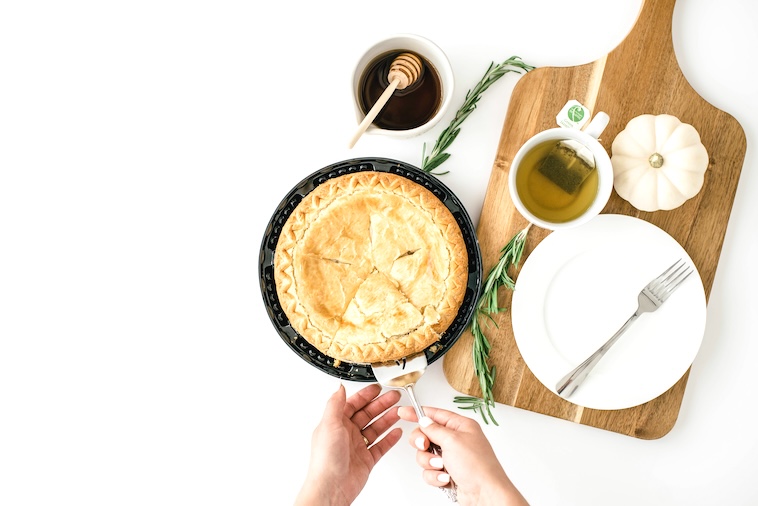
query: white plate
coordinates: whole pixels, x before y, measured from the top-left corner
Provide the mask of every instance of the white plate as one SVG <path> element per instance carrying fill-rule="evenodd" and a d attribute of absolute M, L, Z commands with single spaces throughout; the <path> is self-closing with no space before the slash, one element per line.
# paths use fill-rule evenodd
<path fill-rule="evenodd" d="M 636 310 L 638 293 L 650 281 L 681 257 L 696 270 L 657 311 L 641 315 L 607 353 L 569 400 L 581 406 L 603 410 L 624 409 L 648 402 L 666 391 L 678 381 L 692 364 L 702 342 L 706 318 L 706 303 L 702 281 L 688 254 L 670 235 L 646 221 L 623 215 L 601 215 L 577 228 L 554 231 L 543 240 L 527 258 L 517 278 L 511 306 L 514 338 L 528 367 L 545 386 L 555 393 L 557 382 L 609 338 Z"/>

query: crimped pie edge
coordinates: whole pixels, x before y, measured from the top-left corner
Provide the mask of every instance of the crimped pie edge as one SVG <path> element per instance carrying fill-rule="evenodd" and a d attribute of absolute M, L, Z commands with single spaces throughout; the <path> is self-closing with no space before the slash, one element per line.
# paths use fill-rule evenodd
<path fill-rule="evenodd" d="M 468 254 L 461 230 L 452 213 L 432 192 L 412 180 L 396 174 L 373 171 L 364 171 L 347 174 L 329 179 L 307 194 L 291 213 L 281 231 L 274 256 L 275 281 L 280 304 L 294 329 L 305 339 L 320 351 L 336 360 L 357 363 L 376 363 L 397 360 L 421 351 L 435 343 L 454 320 L 463 301 L 467 287 L 468 275 Z M 440 315 L 440 320 L 432 326 L 423 326 L 403 336 L 397 336 L 388 342 L 359 346 L 353 343 L 338 343 L 320 329 L 312 325 L 310 319 L 300 303 L 296 290 L 292 254 L 314 217 L 341 196 L 359 189 L 374 189 L 378 185 L 384 190 L 401 195 L 429 213 L 435 223 L 446 238 L 450 253 L 450 273 L 446 280 L 446 295 L 437 311 Z"/>

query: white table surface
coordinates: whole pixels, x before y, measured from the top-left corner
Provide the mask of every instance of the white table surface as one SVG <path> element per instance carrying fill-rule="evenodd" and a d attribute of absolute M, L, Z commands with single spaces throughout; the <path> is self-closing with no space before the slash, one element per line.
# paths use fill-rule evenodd
<path fill-rule="evenodd" d="M 305 474 L 311 433 L 338 381 L 302 361 L 281 341 L 264 310 L 256 265 L 263 231 L 273 211 L 290 188 L 313 171 L 340 160 L 361 156 L 386 156 L 419 165 L 423 142 L 431 145 L 490 62 L 517 55 L 536 66 L 571 66 L 596 60 L 621 42 L 635 21 L 641 1 L 549 0 L 510 2 L 278 2 L 137 0 L 129 2 L 5 2 L 0 8 L 0 505 L 220 505 L 291 504 Z M 513 481 L 534 505 L 758 505 L 758 440 L 755 365 L 758 361 L 756 243 L 758 101 L 755 96 L 758 5 L 750 0 L 681 0 L 675 8 L 673 34 L 677 57 L 687 79 L 707 101 L 737 117 L 747 134 L 748 148 L 708 309 L 708 322 L 702 348 L 694 363 L 676 426 L 660 440 L 645 441 L 501 405 L 494 411 L 501 426 L 484 428 Z M 448 53 L 457 82 L 455 106 L 435 129 L 409 141 L 366 136 L 350 151 L 346 144 L 356 125 L 349 96 L 351 67 L 360 54 L 377 39 L 405 31 L 429 37 Z M 454 190 L 477 222 L 510 96 L 518 77 L 514 73 L 489 89 L 451 148 L 442 181 Z M 445 496 L 422 482 L 406 437 L 377 467 L 356 505 L 447 504 Z M 417 386 L 423 403 L 453 409 L 453 395 L 437 361 Z M 350 393 L 363 385 L 347 382 Z"/>

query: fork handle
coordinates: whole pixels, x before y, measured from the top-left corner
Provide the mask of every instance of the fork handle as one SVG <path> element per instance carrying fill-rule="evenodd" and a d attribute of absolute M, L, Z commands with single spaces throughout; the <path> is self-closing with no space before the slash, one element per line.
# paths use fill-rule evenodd
<path fill-rule="evenodd" d="M 570 397 L 581 384 L 595 366 L 602 358 L 611 347 L 628 328 L 640 315 L 637 311 L 619 328 L 619 330 L 591 355 L 585 360 L 561 379 L 556 386 L 556 392 L 564 397 Z"/>

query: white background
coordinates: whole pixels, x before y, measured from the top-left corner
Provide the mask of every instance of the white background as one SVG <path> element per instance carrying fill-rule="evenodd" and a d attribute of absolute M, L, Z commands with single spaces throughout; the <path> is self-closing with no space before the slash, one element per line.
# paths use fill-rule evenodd
<path fill-rule="evenodd" d="M 340 383 L 301 360 L 281 341 L 264 310 L 258 282 L 258 254 L 265 225 L 287 191 L 308 174 L 329 164 L 357 156 L 385 156 L 420 165 L 422 143 L 431 144 L 488 65 L 517 54 L 535 66 L 572 66 L 596 60 L 619 44 L 635 22 L 641 0 L 607 0 L 310 2 L 177 1 L 61 2 L 27 0 L 0 5 L 0 505 L 33 505 L 216 505 L 291 504 L 306 470 L 310 437 L 327 399 Z M 707 101 L 737 117 L 747 134 L 748 148 L 708 309 L 707 333 L 693 367 L 676 426 L 661 440 L 645 441 L 501 405 L 494 411 L 501 426 L 484 427 L 513 481 L 534 505 L 745 505 L 758 503 L 758 430 L 756 426 L 756 254 L 758 101 L 755 96 L 758 5 L 749 0 L 679 0 L 674 13 L 674 46 L 685 77 Z M 365 136 L 352 151 L 345 146 L 355 126 L 350 94 L 351 67 L 363 51 L 381 37 L 402 32 L 420 33 L 447 51 L 457 79 L 455 106 L 435 129 L 410 141 Z M 518 78 L 514 73 L 489 89 L 451 148 L 443 182 L 456 192 L 477 222 L 511 92 Z M 447 504 L 446 496 L 422 482 L 406 437 L 377 467 L 356 505 Z M 422 403 L 453 409 L 454 394 L 437 361 L 417 386 Z"/>

